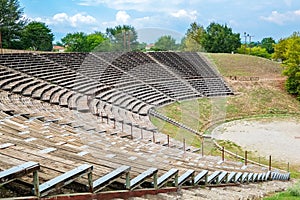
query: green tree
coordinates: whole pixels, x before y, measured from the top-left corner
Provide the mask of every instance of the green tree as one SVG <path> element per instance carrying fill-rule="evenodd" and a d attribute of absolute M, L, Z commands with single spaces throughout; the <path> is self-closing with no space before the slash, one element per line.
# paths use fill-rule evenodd
<path fill-rule="evenodd" d="M 182 50 L 185 51 L 203 51 L 203 49 L 201 44 L 203 37 L 205 33 L 205 29 L 201 26 L 195 22 L 191 24 L 189 29 L 188 29 L 184 39 L 182 41 Z"/>
<path fill-rule="evenodd" d="M 21 42 L 22 46 L 24 49 L 28 49 L 40 51 L 51 51 L 53 47 L 52 43 L 54 39 L 54 36 L 48 26 L 43 23 L 39 22 L 30 22 L 30 23 L 26 25 L 22 31 L 21 36 Z"/>
<path fill-rule="evenodd" d="M 62 42 L 66 48 L 66 52 L 89 52 L 89 50 L 87 42 L 87 36 L 85 33 L 81 32 L 77 32 L 75 33 L 68 33 L 65 37 L 61 39 Z"/>
<path fill-rule="evenodd" d="M 283 74 L 287 76 L 286 85 L 285 83 L 286 88 L 289 93 L 297 96 L 298 100 L 300 100 L 300 32 L 294 32 L 290 37 L 283 39 L 282 39 L 277 43 L 279 44 L 274 45 L 274 58 L 282 60 L 282 64 L 284 68 Z"/>
<path fill-rule="evenodd" d="M 274 49 L 273 45 L 275 44 L 275 40 L 271 37 L 267 37 L 269 38 L 263 38 L 261 42 L 261 47 L 266 49 L 269 54 L 270 54 L 274 53 Z"/>
<path fill-rule="evenodd" d="M 93 51 L 97 51 L 97 49 L 108 39 L 100 32 L 96 32 L 88 35 L 87 36 L 86 40 L 88 49 L 89 52 Z"/>
<path fill-rule="evenodd" d="M 206 29 L 204 36 L 202 41 L 201 39 L 201 43 L 204 49 L 209 52 L 216 53 L 229 53 L 234 52 L 241 46 L 240 35 L 239 33 L 233 33 L 231 28 L 227 27 L 227 25 L 222 25 L 212 22 Z"/>
<path fill-rule="evenodd" d="M 273 56 L 272 55 L 268 53 L 266 49 L 261 47 L 262 46 L 255 46 L 250 49 L 250 47 L 245 47 L 245 45 L 241 45 L 241 47 L 237 49 L 237 53 L 242 54 L 247 54 L 251 55 L 265 58 L 269 59 Z"/>
<path fill-rule="evenodd" d="M 68 52 L 82 52 L 101 51 L 106 51 L 108 47 L 103 48 L 103 46 L 109 45 L 111 44 L 107 43 L 108 40 L 103 33 L 99 32 L 96 32 L 88 35 L 82 32 L 78 32 L 76 33 L 68 33 L 65 37 L 61 39 L 62 43 L 66 48 L 67 53 Z"/>
<path fill-rule="evenodd" d="M 19 41 L 17 40 L 20 39 L 20 33 L 26 22 L 26 20 L 22 18 L 23 10 L 20 6 L 19 1 L 17 0 L 0 0 L 0 47 L 7 48 L 14 48 L 15 41 Z"/>
<path fill-rule="evenodd" d="M 106 30 L 106 34 L 110 41 L 110 49 L 107 50 L 112 51 L 129 51 L 138 49 L 139 45 L 138 40 L 137 42 L 138 37 L 137 32 L 136 32 L 134 27 L 126 25 L 120 26 L 122 25 L 119 25 L 113 28 L 107 28 Z"/>
<path fill-rule="evenodd" d="M 162 36 L 155 42 L 154 47 L 155 50 L 165 51 L 170 50 L 176 50 L 178 49 L 178 45 L 176 44 L 176 40 L 169 35 L 165 35 L 167 36 Z"/>

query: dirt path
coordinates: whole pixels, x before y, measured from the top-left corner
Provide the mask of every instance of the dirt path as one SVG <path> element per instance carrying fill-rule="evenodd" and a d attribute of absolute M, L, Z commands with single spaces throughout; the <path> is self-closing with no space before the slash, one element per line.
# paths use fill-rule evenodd
<path fill-rule="evenodd" d="M 240 146 L 245 150 L 257 152 L 258 156 L 262 156 L 266 157 L 272 154 L 272 158 L 277 161 L 289 162 L 295 165 L 300 165 L 300 122 L 295 120 L 281 119 L 274 119 L 270 120 L 242 120 L 234 121 L 227 123 L 221 125 L 213 130 L 212 134 L 213 138 L 224 140 L 229 140 L 235 143 Z"/>

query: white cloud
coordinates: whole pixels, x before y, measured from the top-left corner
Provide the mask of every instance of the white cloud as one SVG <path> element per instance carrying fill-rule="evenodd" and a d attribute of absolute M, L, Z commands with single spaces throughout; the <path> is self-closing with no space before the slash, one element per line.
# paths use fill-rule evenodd
<path fill-rule="evenodd" d="M 89 25 L 94 24 L 98 21 L 95 18 L 89 15 L 81 14 L 83 13 L 78 13 L 72 16 L 67 15 L 69 14 L 63 13 L 57 13 L 59 14 L 55 14 L 50 21 L 52 21 L 52 24 L 69 24 L 73 27 L 77 27 L 81 25 Z"/>
<path fill-rule="evenodd" d="M 109 0 L 80 0 L 79 5 L 86 6 L 104 5 L 110 8 L 117 10 L 133 10 L 141 12 L 164 12 L 177 9 L 181 5 L 186 5 L 186 1 L 182 0 L 163 1 L 159 0 L 113 0 L 115 1 Z"/>
<path fill-rule="evenodd" d="M 300 16 L 300 10 L 296 10 L 295 12 L 294 10 L 294 13 L 296 16 Z"/>
<path fill-rule="evenodd" d="M 74 27 L 77 27 L 89 25 L 96 25 L 97 23 L 97 19 L 89 15 L 87 15 L 83 13 L 78 13 L 74 15 L 70 16 L 68 14 L 64 13 L 58 13 L 53 16 L 54 17 L 47 18 L 43 18 L 39 17 L 35 18 L 29 18 L 30 21 L 37 21 L 46 23 L 48 25 L 62 25 Z M 26 14 L 25 17 L 27 17 Z"/>
<path fill-rule="evenodd" d="M 294 11 L 290 11 L 283 13 L 281 13 L 277 11 L 272 11 L 270 15 L 266 17 L 264 16 L 261 17 L 261 19 L 267 21 L 272 22 L 277 24 L 282 25 L 286 22 L 300 20 L 300 10 L 296 10 Z"/>
<path fill-rule="evenodd" d="M 187 18 L 191 20 L 196 20 L 197 18 L 197 11 L 194 10 L 189 12 L 183 9 L 181 9 L 175 12 L 171 12 L 170 15 L 177 18 Z"/>
<path fill-rule="evenodd" d="M 69 17 L 66 13 L 57 13 L 59 14 L 55 14 L 52 19 L 53 19 L 53 22 L 63 22 L 68 21 Z"/>
<path fill-rule="evenodd" d="M 110 21 L 102 22 L 102 26 L 105 27 L 111 27 L 119 25 L 131 25 L 135 27 L 135 28 L 139 28 L 145 26 L 143 25 L 148 24 L 155 19 L 155 17 L 143 16 L 145 17 L 137 18 L 133 18 L 125 11 L 118 11 L 115 16 L 115 19 L 112 21 Z"/>
<path fill-rule="evenodd" d="M 124 11 L 118 11 L 116 15 L 116 22 L 119 23 L 124 24 L 128 23 L 128 22 L 130 19 L 130 15 L 126 13 L 128 12 Z"/>

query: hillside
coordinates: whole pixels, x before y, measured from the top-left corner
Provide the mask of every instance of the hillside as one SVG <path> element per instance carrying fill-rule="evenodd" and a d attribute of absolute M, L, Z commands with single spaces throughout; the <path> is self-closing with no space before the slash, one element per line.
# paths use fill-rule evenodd
<path fill-rule="evenodd" d="M 299 117 L 300 111 L 300 102 L 286 92 L 284 88 L 284 83 L 285 77 L 281 75 L 281 68 L 279 63 L 258 57 L 234 54 L 204 54 L 222 75 L 231 88 L 235 91 L 235 96 L 207 98 L 203 98 L 187 101 L 178 102 L 159 108 L 159 111 L 172 118 L 202 132 L 207 130 L 210 127 L 216 124 L 235 119 L 255 117 L 257 118 L 264 117 L 295 117 Z M 195 135 L 179 129 L 168 124 L 163 123 L 156 119 L 152 119 L 153 123 L 163 132 L 172 136 L 179 140 L 186 138 L 186 141 L 199 147 L 200 140 Z"/>

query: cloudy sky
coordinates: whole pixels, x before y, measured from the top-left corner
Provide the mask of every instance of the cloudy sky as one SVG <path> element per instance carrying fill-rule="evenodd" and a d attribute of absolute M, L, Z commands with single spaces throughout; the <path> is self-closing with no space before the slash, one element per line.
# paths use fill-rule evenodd
<path fill-rule="evenodd" d="M 183 37 L 192 22 L 196 22 L 206 27 L 212 22 L 216 22 L 222 24 L 226 24 L 233 29 L 233 32 L 242 34 L 246 32 L 253 36 L 253 41 L 259 41 L 265 37 L 272 37 L 276 40 L 289 36 L 295 31 L 300 31 L 300 0 L 253 0 L 249 1 L 245 0 L 191 0 L 187 1 L 181 0 L 78 0 L 20 0 L 21 5 L 24 9 L 25 16 L 31 20 L 41 21 L 46 23 L 55 35 L 55 41 L 58 41 L 68 33 L 72 33 L 80 31 L 87 33 L 91 33 L 95 31 L 105 32 L 106 28 L 124 24 L 134 26 L 138 32 L 140 41 L 148 42 L 154 42 L 160 35 L 171 35 L 177 39 Z"/>

